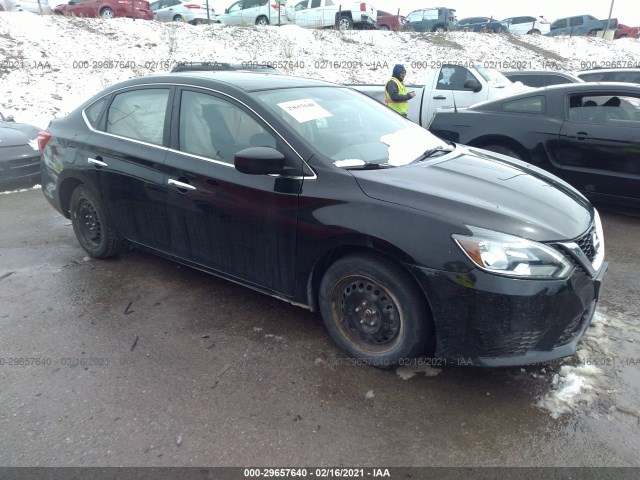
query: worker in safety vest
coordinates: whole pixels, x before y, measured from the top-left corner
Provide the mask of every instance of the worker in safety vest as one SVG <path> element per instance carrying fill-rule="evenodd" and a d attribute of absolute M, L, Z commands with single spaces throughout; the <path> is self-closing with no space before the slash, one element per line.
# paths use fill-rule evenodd
<path fill-rule="evenodd" d="M 385 92 L 385 104 L 397 112 L 406 117 L 408 113 L 408 101 L 416 96 L 414 91 L 407 92 L 407 89 L 403 82 L 406 75 L 406 70 L 403 65 L 398 64 L 394 66 L 392 78 L 386 83 Z"/>

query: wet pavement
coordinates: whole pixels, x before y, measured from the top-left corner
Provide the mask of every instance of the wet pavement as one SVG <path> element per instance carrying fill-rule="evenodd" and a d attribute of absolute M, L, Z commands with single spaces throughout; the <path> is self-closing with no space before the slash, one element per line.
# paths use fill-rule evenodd
<path fill-rule="evenodd" d="M 109 261 L 89 260 L 75 240 L 70 222 L 51 209 L 38 189 L 0 196 L 0 466 L 453 466 L 640 466 L 639 398 L 640 388 L 640 280 L 640 216 L 603 211 L 609 271 L 604 285 L 598 318 L 583 341 L 580 356 L 554 366 L 490 370 L 447 365 L 412 373 L 407 368 L 387 371 L 351 364 L 330 340 L 318 315 L 198 271 L 135 250 Z"/>

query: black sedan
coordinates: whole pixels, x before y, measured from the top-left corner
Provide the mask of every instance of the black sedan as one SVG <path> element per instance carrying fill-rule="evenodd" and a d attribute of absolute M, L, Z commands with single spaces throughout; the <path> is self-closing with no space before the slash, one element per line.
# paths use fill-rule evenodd
<path fill-rule="evenodd" d="M 36 138 L 40 129 L 31 125 L 17 122 L 11 117 L 6 117 L 0 113 L 0 187 L 8 188 L 29 183 L 33 185 L 40 181 L 40 152 L 37 147 Z"/>
<path fill-rule="evenodd" d="M 459 20 L 454 27 L 454 31 L 484 32 L 493 33 L 509 33 L 509 25 L 505 22 L 500 21 L 487 17 L 472 17 Z"/>
<path fill-rule="evenodd" d="M 538 89 L 507 98 L 485 102 L 469 108 L 437 113 L 429 128 L 431 132 L 444 139 L 497 152 L 524 160 L 553 173 L 566 181 L 594 200 L 640 205 L 640 86 L 620 83 L 576 83 Z"/>
<path fill-rule="evenodd" d="M 504 156 L 447 144 L 381 104 L 349 88 L 323 82 L 280 75 L 231 72 L 172 73 L 126 81 L 101 92 L 65 118 L 54 120 L 41 136 L 43 192 L 55 209 L 70 218 L 78 241 L 90 256 L 104 258 L 123 252 L 128 245 L 137 246 L 320 313 L 336 344 L 364 363 L 389 368 L 431 351 L 443 358 L 490 366 L 523 364 L 571 355 L 593 316 L 605 268 L 602 230 L 597 212 L 580 193 L 551 175 Z"/>

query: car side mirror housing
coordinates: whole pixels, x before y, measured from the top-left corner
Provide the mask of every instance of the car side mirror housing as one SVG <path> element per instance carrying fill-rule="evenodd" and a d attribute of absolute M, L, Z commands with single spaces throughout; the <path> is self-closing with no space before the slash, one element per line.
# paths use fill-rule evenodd
<path fill-rule="evenodd" d="M 481 83 L 476 80 L 468 80 L 463 84 L 463 88 L 466 90 L 471 90 L 476 93 L 482 90 L 482 86 Z"/>
<path fill-rule="evenodd" d="M 278 174 L 283 173 L 285 166 L 285 159 L 284 155 L 274 148 L 268 147 L 250 147 L 236 153 L 234 157 L 234 166 L 239 172 L 252 175 L 259 175 Z"/>

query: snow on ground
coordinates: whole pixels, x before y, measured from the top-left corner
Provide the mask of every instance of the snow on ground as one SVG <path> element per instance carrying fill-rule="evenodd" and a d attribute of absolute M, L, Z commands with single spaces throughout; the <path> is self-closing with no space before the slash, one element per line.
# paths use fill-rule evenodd
<path fill-rule="evenodd" d="M 640 58 L 640 42 L 630 39 L 612 42 L 594 38 L 554 38 L 523 36 L 517 37 L 471 33 L 425 34 L 367 31 L 340 32 L 331 30 L 311 30 L 289 25 L 281 27 L 235 27 L 216 25 L 170 24 L 120 18 L 111 20 L 74 18 L 56 16 L 42 17 L 22 12 L 0 13 L 0 108 L 5 115 L 13 114 L 18 121 L 46 127 L 50 119 L 64 116 L 85 100 L 112 83 L 129 78 L 168 71 L 178 62 L 197 61 L 280 63 L 276 66 L 285 73 L 345 83 L 380 83 L 387 80 L 395 63 L 403 63 L 408 71 L 407 83 L 420 83 L 427 68 L 449 62 L 478 63 L 504 70 L 540 68 L 576 70 L 593 65 L 606 66 L 612 62 L 638 62 Z"/>
<path fill-rule="evenodd" d="M 5 195 L 17 193 L 24 192 L 31 190 L 41 189 L 41 185 L 38 184 L 32 187 L 19 189 L 15 190 L 2 191 L 1 190 L 0 195 Z"/>
<path fill-rule="evenodd" d="M 626 65 L 640 62 L 640 41 L 628 39 L 611 42 L 594 38 L 555 38 L 524 36 L 520 37 L 469 33 L 423 34 L 370 31 L 339 32 L 330 30 L 307 30 L 295 26 L 265 27 L 192 26 L 187 24 L 169 24 L 127 19 L 110 20 L 36 16 L 23 12 L 9 13 L 0 14 L 0 110 L 5 116 L 13 115 L 17 121 L 46 127 L 50 119 L 63 116 L 110 84 L 130 78 L 169 71 L 177 62 L 199 61 L 276 63 L 277 68 L 286 73 L 344 83 L 381 83 L 388 79 L 394 63 L 403 63 L 408 71 L 407 83 L 420 83 L 426 69 L 446 63 L 478 63 L 501 70 L 530 69 L 550 69 L 577 70 L 597 66 Z M 594 403 L 595 399 L 605 389 L 601 367 L 588 364 L 588 359 L 610 353 L 609 330 L 618 328 L 607 315 L 597 314 L 573 362 L 562 366 L 551 378 L 551 388 L 537 403 L 555 417 Z M 398 375 L 408 380 L 420 372 L 431 377 L 441 372 L 438 368 L 404 367 L 397 370 Z"/>

